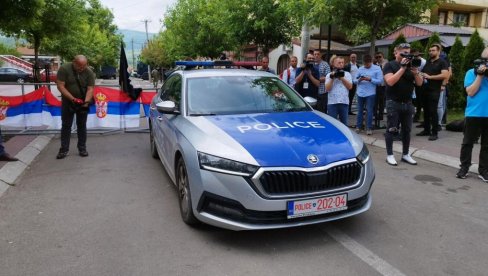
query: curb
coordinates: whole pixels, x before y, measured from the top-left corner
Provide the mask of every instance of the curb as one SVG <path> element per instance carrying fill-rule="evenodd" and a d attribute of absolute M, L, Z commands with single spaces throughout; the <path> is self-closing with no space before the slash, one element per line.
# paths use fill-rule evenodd
<path fill-rule="evenodd" d="M 443 165 L 454 168 L 459 169 L 460 162 L 458 158 L 447 155 L 429 151 L 420 149 L 414 147 L 410 147 L 411 156 L 425 160 L 431 162 Z M 377 147 L 386 149 L 385 140 L 372 137 L 368 136 L 360 135 L 363 140 L 367 145 L 371 145 Z M 393 152 L 402 154 L 402 145 L 398 143 L 393 143 Z M 477 174 L 478 172 L 478 164 L 473 163 L 470 167 L 470 172 Z"/>
<path fill-rule="evenodd" d="M 16 162 L 9 162 L 3 166 L 0 170 L 0 197 L 5 193 L 10 186 L 15 186 L 16 181 L 30 165 L 39 154 L 49 143 L 54 136 L 55 135 L 42 135 L 37 137 L 20 151 L 15 157 L 16 157 L 20 160 Z"/>

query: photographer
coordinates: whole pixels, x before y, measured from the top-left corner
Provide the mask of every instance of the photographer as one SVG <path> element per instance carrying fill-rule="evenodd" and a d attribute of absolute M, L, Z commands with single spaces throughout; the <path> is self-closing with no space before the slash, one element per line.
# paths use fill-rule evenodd
<path fill-rule="evenodd" d="M 466 73 L 464 83 L 467 94 L 467 105 L 465 111 L 465 116 L 464 135 L 460 155 L 461 166 L 456 176 L 462 179 L 466 178 L 471 164 L 473 145 L 481 135 L 480 141 L 479 168 L 478 167 L 479 176 L 484 182 L 488 182 L 488 93 L 488 47 L 483 50 L 481 57 L 483 60 L 475 65 L 475 69 L 471 69 Z"/>
<path fill-rule="evenodd" d="M 68 155 L 70 143 L 71 129 L 74 117 L 76 114 L 76 120 L 78 140 L 77 146 L 80 156 L 85 157 L 89 155 L 86 149 L 86 136 L 87 138 L 86 125 L 90 102 L 93 97 L 93 91 L 95 83 L 95 76 L 93 72 L 88 66 L 88 61 L 86 57 L 82 55 L 77 55 L 72 63 L 67 63 L 61 66 L 57 74 L 57 87 L 62 96 L 61 118 L 62 122 L 61 137 L 61 147 L 56 158 L 63 159 Z"/>
<path fill-rule="evenodd" d="M 424 106 L 423 104 L 424 112 L 424 130 L 416 135 L 419 136 L 429 136 L 428 140 L 433 141 L 438 139 L 438 116 L 437 109 L 439 102 L 440 95 L 443 82 L 449 77 L 449 66 L 445 60 L 440 59 L 441 47 L 439 44 L 432 44 L 429 50 L 430 59 L 426 64 L 422 70 L 422 75 L 427 82 L 423 87 Z"/>
<path fill-rule="evenodd" d="M 314 66 L 314 57 L 311 53 L 307 54 L 305 63 L 302 64 L 300 68 L 297 69 L 296 75 L 296 79 L 295 87 L 296 91 L 303 97 L 309 96 L 318 99 L 318 88 L 320 84 L 320 74 L 318 70 Z"/>
<path fill-rule="evenodd" d="M 356 130 L 358 134 L 361 130 L 363 123 L 363 113 L 364 107 L 366 104 L 367 112 L 367 127 L 366 135 L 372 135 L 373 123 L 373 118 L 376 95 L 376 87 L 383 82 L 383 77 L 382 72 L 379 66 L 372 64 L 372 57 L 369 55 L 365 55 L 363 58 L 363 63 L 364 65 L 359 68 L 356 79 L 352 80 L 357 86 L 357 96 L 358 108 Z"/>
<path fill-rule="evenodd" d="M 335 118 L 339 115 L 339 119 L 344 125 L 348 126 L 348 116 L 349 96 L 349 90 L 352 89 L 352 77 L 350 73 L 343 70 L 344 66 L 344 58 L 340 57 L 336 57 L 333 64 L 334 70 L 326 75 L 325 88 L 328 93 L 328 105 L 327 109 L 329 115 Z"/>
<path fill-rule="evenodd" d="M 410 54 L 410 45 L 407 43 L 401 43 L 394 48 L 394 53 L 395 59 L 387 63 L 384 67 L 383 72 L 386 85 L 386 91 L 387 127 L 385 135 L 385 139 L 387 154 L 386 162 L 390 165 L 394 166 L 398 165 L 393 154 L 393 137 L 399 132 L 398 125 L 401 124 L 401 134 L 403 149 L 402 161 L 406 162 L 412 165 L 418 164 L 409 154 L 410 138 L 414 108 L 412 102 L 412 94 L 415 83 L 418 87 L 422 84 L 423 80 L 419 73 L 418 68 L 410 64 L 413 58 Z"/>

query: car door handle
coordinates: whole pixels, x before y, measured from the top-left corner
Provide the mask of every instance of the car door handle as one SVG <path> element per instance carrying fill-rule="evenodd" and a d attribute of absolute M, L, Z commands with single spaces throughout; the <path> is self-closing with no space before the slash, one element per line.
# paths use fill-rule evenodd
<path fill-rule="evenodd" d="M 157 118 L 160 122 L 161 120 L 162 122 L 163 118 L 162 116 L 158 116 Z"/>

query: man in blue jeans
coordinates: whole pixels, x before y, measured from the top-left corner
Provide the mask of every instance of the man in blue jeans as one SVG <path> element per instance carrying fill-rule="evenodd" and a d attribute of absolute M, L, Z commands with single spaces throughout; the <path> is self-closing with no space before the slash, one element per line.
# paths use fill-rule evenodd
<path fill-rule="evenodd" d="M 479 166 L 478 170 L 479 176 L 484 182 L 488 182 L 488 94 L 488 77 L 486 64 L 488 63 L 488 47 L 482 53 L 483 63 L 476 69 L 470 69 L 466 74 L 464 84 L 467 94 L 467 105 L 465 111 L 465 118 L 464 135 L 460 155 L 461 166 L 456 176 L 464 180 L 467 177 L 471 163 L 473 144 L 481 137 L 480 141 Z"/>
<path fill-rule="evenodd" d="M 14 161 L 18 161 L 18 159 L 12 156 L 6 152 L 4 147 L 3 144 L 1 136 L 1 128 L 0 131 L 0 161 L 4 161 L 9 162 Z"/>
<path fill-rule="evenodd" d="M 373 123 L 373 118 L 376 96 L 376 87 L 382 83 L 383 79 L 382 71 L 379 66 L 372 64 L 372 57 L 369 55 L 365 55 L 363 58 L 363 65 L 358 69 L 357 76 L 353 81 L 357 86 L 356 93 L 357 94 L 358 108 L 356 131 L 358 133 L 360 132 L 363 124 L 363 115 L 364 105 L 366 105 L 367 111 L 366 135 L 372 135 Z"/>

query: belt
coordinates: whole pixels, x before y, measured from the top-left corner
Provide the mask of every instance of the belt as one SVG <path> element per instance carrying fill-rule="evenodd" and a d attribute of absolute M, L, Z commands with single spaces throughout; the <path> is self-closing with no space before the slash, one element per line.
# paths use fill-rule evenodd
<path fill-rule="evenodd" d="M 401 101 L 397 100 L 391 100 L 393 101 L 400 104 L 407 104 L 412 103 L 412 100 Z"/>

